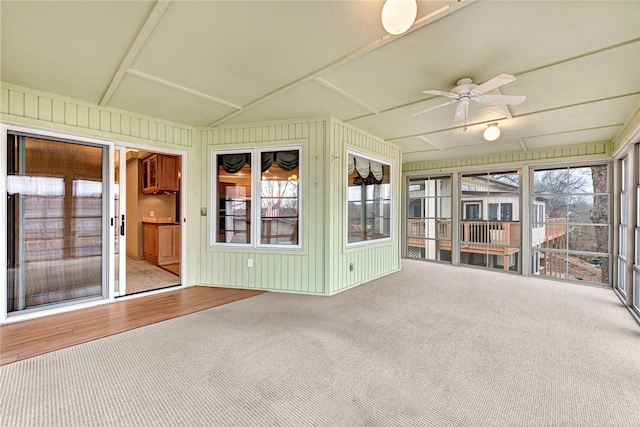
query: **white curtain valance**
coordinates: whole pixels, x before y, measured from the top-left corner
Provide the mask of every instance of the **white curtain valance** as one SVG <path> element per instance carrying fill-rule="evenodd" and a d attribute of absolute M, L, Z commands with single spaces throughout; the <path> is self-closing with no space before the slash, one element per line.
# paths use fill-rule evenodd
<path fill-rule="evenodd" d="M 359 175 L 363 178 L 367 178 L 371 172 L 376 180 L 380 181 L 383 177 L 383 167 L 382 163 L 377 162 L 369 160 L 368 159 L 351 154 L 348 154 L 348 167 L 347 171 L 349 175 L 353 173 L 354 170 L 357 170 Z"/>

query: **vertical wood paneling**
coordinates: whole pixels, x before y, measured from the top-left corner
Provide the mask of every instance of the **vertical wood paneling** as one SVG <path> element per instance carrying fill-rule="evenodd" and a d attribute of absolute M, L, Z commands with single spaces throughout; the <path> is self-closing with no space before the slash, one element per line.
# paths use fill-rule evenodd
<path fill-rule="evenodd" d="M 98 130 L 100 129 L 100 112 L 101 111 L 96 108 L 90 108 L 89 113 L 89 126 L 91 129 Z"/>
<path fill-rule="evenodd" d="M 0 102 L 0 113 L 8 114 L 9 112 L 9 90 L 5 88 L 0 88 L 0 95 L 1 93 Z"/>
<path fill-rule="evenodd" d="M 22 116 L 24 115 L 24 94 L 21 92 L 13 90 L 9 90 L 9 114 L 13 115 Z"/>
<path fill-rule="evenodd" d="M 77 110 L 78 116 L 78 126 L 84 128 L 88 128 L 89 126 L 89 111 L 88 107 L 84 106 L 78 106 L 78 112 Z"/>
<path fill-rule="evenodd" d="M 332 224 L 340 224 L 333 228 L 329 240 L 330 248 L 328 254 L 330 275 L 332 279 L 330 293 L 334 293 L 371 280 L 398 269 L 399 263 L 400 226 L 401 220 L 400 216 L 401 196 L 400 192 L 401 170 L 401 153 L 398 147 L 368 135 L 342 123 L 337 122 L 333 124 L 333 137 L 331 143 L 331 154 L 337 157 L 336 162 L 330 165 L 332 179 L 331 188 L 341 190 L 331 192 L 332 199 L 329 203 L 336 208 L 332 210 L 330 220 Z M 346 155 L 347 143 L 351 147 L 382 157 L 389 158 L 393 164 L 392 191 L 394 203 L 393 208 L 393 243 L 384 243 L 346 249 L 346 165 Z M 354 263 L 354 272 L 349 272 L 349 264 Z"/>
<path fill-rule="evenodd" d="M 73 126 L 77 126 L 77 105 L 66 103 L 64 108 L 65 114 L 65 121 L 64 119 L 65 124 Z"/>
<path fill-rule="evenodd" d="M 84 129 L 90 129 L 116 135 L 123 135 L 150 140 L 152 142 L 166 142 L 172 144 L 192 147 L 192 137 L 193 129 L 176 125 L 170 125 L 156 119 L 144 120 L 143 128 L 147 126 L 146 131 L 140 132 L 140 119 L 125 112 L 116 112 L 111 109 L 43 94 L 33 90 L 3 83 L 2 92 L 1 113 L 17 118 L 37 119 L 46 122 Z M 149 123 L 161 132 L 155 132 L 154 137 L 150 139 L 148 129 Z M 165 132 L 171 132 L 170 136 Z"/>
<path fill-rule="evenodd" d="M 272 249 L 250 248 L 243 250 L 235 248 L 209 247 L 208 238 L 203 239 L 203 249 L 208 255 L 207 259 L 224 260 L 216 263 L 212 269 L 202 268 L 202 282 L 206 284 L 276 290 L 290 292 L 323 293 L 324 287 L 322 270 L 323 260 L 323 240 L 315 237 L 321 235 L 325 219 L 319 206 L 325 206 L 322 200 L 323 182 L 315 183 L 321 171 L 314 154 L 322 149 L 325 142 L 324 130 L 326 126 L 322 120 L 317 122 L 298 122 L 290 124 L 262 124 L 254 126 L 238 126 L 203 130 L 199 133 L 203 158 L 208 159 L 213 148 L 231 148 L 237 144 L 255 144 L 261 146 L 272 144 L 280 144 L 284 141 L 306 139 L 303 145 L 302 198 L 302 237 L 303 251 L 285 250 L 279 251 Z M 211 205 L 208 199 L 212 183 L 210 181 L 210 166 L 208 160 L 202 176 L 202 185 L 206 196 L 205 205 Z M 207 217 L 205 232 L 207 236 L 214 217 Z M 247 261 L 250 257 L 253 261 L 253 268 L 247 267 Z"/>
<path fill-rule="evenodd" d="M 34 95 L 29 94 L 25 94 L 25 117 L 33 118 L 38 119 L 38 97 Z"/>
<path fill-rule="evenodd" d="M 402 166 L 403 172 L 426 172 L 437 169 L 462 168 L 478 165 L 485 165 L 502 164 L 543 160 L 549 160 L 562 158 L 565 159 L 577 158 L 583 156 L 591 156 L 600 155 L 604 157 L 608 155 L 610 148 L 610 143 L 589 143 L 579 145 L 557 148 L 551 148 L 512 153 L 500 154 L 478 158 L 469 158 L 415 162 L 407 163 Z"/>
<path fill-rule="evenodd" d="M 52 117 L 51 118 L 52 112 L 52 100 L 48 98 L 44 97 L 39 97 L 38 108 L 38 119 L 45 121 L 51 121 Z"/>

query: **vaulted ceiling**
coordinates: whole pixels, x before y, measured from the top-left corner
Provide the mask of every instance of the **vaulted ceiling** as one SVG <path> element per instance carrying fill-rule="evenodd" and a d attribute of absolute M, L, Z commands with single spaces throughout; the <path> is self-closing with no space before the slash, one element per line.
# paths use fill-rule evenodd
<path fill-rule="evenodd" d="M 402 147 L 404 162 L 471 156 L 613 140 L 640 105 L 640 1 L 418 1 L 418 18 L 409 32 L 399 36 L 387 35 L 379 21 L 383 1 L 15 1 L 0 1 L 1 27 L 1 81 L 194 126 L 210 126 L 331 115 Z M 424 89 L 451 90 L 461 78 L 471 78 L 478 84 L 504 73 L 514 75 L 517 80 L 491 93 L 526 96 L 526 101 L 514 107 L 471 102 L 466 133 L 462 122 L 454 122 L 455 105 L 448 105 L 414 117 L 414 113 L 443 103 L 446 98 L 423 94 Z M 490 144 L 481 137 L 487 123 L 498 122 L 503 135 Z"/>

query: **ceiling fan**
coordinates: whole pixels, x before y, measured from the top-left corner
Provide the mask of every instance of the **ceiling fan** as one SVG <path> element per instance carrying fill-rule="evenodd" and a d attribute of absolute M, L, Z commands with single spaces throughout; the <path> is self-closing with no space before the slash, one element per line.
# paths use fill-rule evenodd
<path fill-rule="evenodd" d="M 510 95 L 492 95 L 486 93 L 516 80 L 513 75 L 505 74 L 501 74 L 479 85 L 473 83 L 471 78 L 464 78 L 457 81 L 456 86 L 449 92 L 434 90 L 426 90 L 421 93 L 443 96 L 449 98 L 448 102 L 412 114 L 413 117 L 453 103 L 458 103 L 455 114 L 455 121 L 466 120 L 469 106 L 469 100 L 473 100 L 477 102 L 481 102 L 510 105 L 518 105 L 525 100 L 526 96 Z"/>

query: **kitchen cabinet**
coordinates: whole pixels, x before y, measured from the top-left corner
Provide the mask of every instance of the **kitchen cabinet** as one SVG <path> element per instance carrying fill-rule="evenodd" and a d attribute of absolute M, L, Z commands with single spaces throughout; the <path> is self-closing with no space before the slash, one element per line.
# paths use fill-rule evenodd
<path fill-rule="evenodd" d="M 179 191 L 179 173 L 180 165 L 178 156 L 174 156 L 159 154 L 151 154 L 142 159 L 142 181 L 143 193 L 147 194 L 166 193 L 174 193 Z"/>
<path fill-rule="evenodd" d="M 161 265 L 171 264 L 180 262 L 181 228 L 179 223 L 155 223 L 143 222 L 143 257 L 154 264 Z"/>

